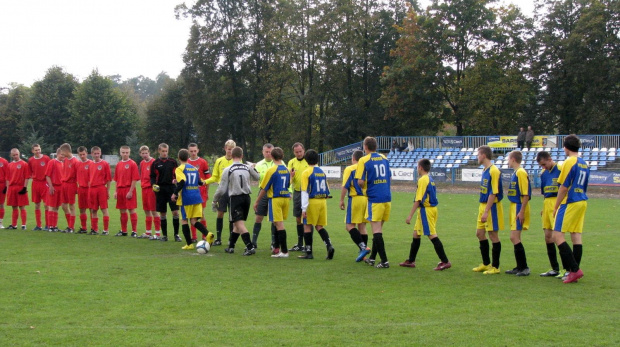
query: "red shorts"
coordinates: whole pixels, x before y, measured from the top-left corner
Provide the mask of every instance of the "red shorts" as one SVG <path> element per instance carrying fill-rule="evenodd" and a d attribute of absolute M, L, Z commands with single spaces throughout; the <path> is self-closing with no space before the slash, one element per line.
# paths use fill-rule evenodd
<path fill-rule="evenodd" d="M 87 187 L 80 187 L 82 186 L 78 187 L 78 208 L 81 209 L 88 209 L 90 208 L 89 203 L 89 188 Z"/>
<path fill-rule="evenodd" d="M 108 209 L 108 188 L 104 185 L 95 187 L 91 187 L 89 190 L 89 203 L 90 209 L 94 210 L 103 209 Z"/>
<path fill-rule="evenodd" d="M 63 182 L 62 197 L 62 203 L 65 204 L 71 204 L 71 205 L 75 204 L 76 200 L 77 190 L 77 183 L 69 183 Z"/>
<path fill-rule="evenodd" d="M 3 193 L 4 189 L 6 186 L 6 181 L 2 181 L 4 182 L 0 183 L 0 205 L 2 205 L 5 203 L 6 199 L 6 193 Z"/>
<path fill-rule="evenodd" d="M 126 198 L 127 194 L 130 190 L 130 187 L 121 187 L 117 189 L 116 193 L 117 197 L 116 208 L 119 209 L 126 209 L 131 210 L 137 208 L 137 199 L 135 189 L 131 199 Z"/>
<path fill-rule="evenodd" d="M 156 197 L 154 192 L 151 187 L 143 187 L 142 190 L 142 200 L 143 210 L 146 211 L 156 211 Z"/>
<path fill-rule="evenodd" d="M 205 209 L 208 198 L 208 190 L 206 185 L 203 185 L 199 187 L 201 196 L 203 201 L 202 203 L 202 207 Z"/>
<path fill-rule="evenodd" d="M 27 206 L 29 203 L 28 194 L 17 194 L 24 188 L 23 184 L 18 186 L 9 186 L 7 192 L 7 205 L 12 207 L 23 206 Z"/>
<path fill-rule="evenodd" d="M 35 203 L 46 202 L 46 199 L 49 192 L 49 189 L 46 181 L 35 181 L 33 180 L 31 187 L 31 194 L 32 202 Z"/>
<path fill-rule="evenodd" d="M 59 185 L 58 186 L 54 186 L 55 191 L 53 195 L 50 195 L 49 191 L 49 187 L 45 200 L 46 205 L 49 207 L 57 208 L 61 206 L 62 202 L 62 187 L 63 186 Z"/>

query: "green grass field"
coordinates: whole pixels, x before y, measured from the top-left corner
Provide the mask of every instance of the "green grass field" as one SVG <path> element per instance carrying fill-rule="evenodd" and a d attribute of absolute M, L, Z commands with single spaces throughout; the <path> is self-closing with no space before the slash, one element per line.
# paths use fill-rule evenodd
<path fill-rule="evenodd" d="M 440 192 L 438 232 L 454 267 L 442 272 L 432 271 L 438 260 L 430 241 L 423 238 L 415 269 L 397 267 L 407 257 L 411 238 L 411 228 L 404 221 L 411 206 L 412 193 L 393 193 L 392 218 L 385 226 L 384 240 L 392 268 L 381 270 L 353 261 L 358 251 L 345 230 L 337 199 L 329 200 L 329 232 L 336 249 L 335 260 L 324 261 L 325 249 L 315 235 L 315 260 L 273 259 L 269 257 L 269 227 L 264 222 L 257 255 L 249 257 L 225 254 L 222 247 L 214 247 L 208 256 L 181 250 L 181 243 L 71 234 L 7 230 L 0 230 L 0 345 L 372 345 L 619 345 L 620 338 L 619 276 L 615 266 L 620 260 L 618 230 L 620 199 L 590 199 L 585 225 L 583 268 L 585 277 L 576 284 L 565 285 L 558 280 L 537 276 L 549 268 L 538 212 L 543 200 L 537 194 L 532 204 L 532 230 L 525 232 L 523 240 L 532 272 L 531 277 L 519 278 L 508 275 L 485 276 L 470 270 L 481 262 L 475 230 L 478 198 L 472 194 L 447 194 L 443 188 Z M 501 270 L 514 267 L 515 263 L 508 232 L 501 233 L 503 247 Z M 286 222 L 289 246 L 295 243 L 294 218 Z M 111 235 L 119 229 L 118 212 L 111 210 Z M 215 215 L 209 211 L 207 215 L 209 230 L 215 230 Z M 34 227 L 34 213 L 30 209 L 28 228 Z M 3 222 L 10 225 L 10 207 Z M 140 234 L 144 225 L 143 215 L 140 211 Z M 65 227 L 62 212 L 59 225 Z M 253 213 L 247 224 L 251 230 Z"/>

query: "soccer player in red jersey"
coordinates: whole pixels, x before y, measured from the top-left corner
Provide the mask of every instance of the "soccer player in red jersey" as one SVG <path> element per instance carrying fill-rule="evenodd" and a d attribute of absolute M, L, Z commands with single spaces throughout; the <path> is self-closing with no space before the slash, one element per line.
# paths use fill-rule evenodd
<path fill-rule="evenodd" d="M 43 202 L 43 210 L 47 212 L 45 201 L 48 191 L 45 173 L 47 164 L 51 160 L 48 156 L 41 153 L 41 148 L 39 144 L 33 144 L 31 149 L 34 157 L 29 158 L 28 162 L 32 175 L 31 197 L 34 204 L 35 202 L 35 213 L 36 225 L 33 231 L 43 230 L 41 218 L 41 202 Z M 46 227 L 47 225 L 47 213 L 45 215 Z"/>
<path fill-rule="evenodd" d="M 6 199 L 6 195 L 7 189 L 6 183 L 8 179 L 8 161 L 0 156 L 0 229 L 4 229 L 2 222 L 5 212 L 4 204 Z"/>
<path fill-rule="evenodd" d="M 21 212 L 22 230 L 26 230 L 27 212 L 25 208 L 29 203 L 27 192 L 27 188 L 29 181 L 32 176 L 29 165 L 21 159 L 19 150 L 14 147 L 11 151 L 12 162 L 8 166 L 8 175 L 6 183 L 8 187 L 7 201 L 7 205 L 12 207 L 12 224 L 6 229 L 17 229 L 17 223 L 19 215 Z"/>
<path fill-rule="evenodd" d="M 62 180 L 63 184 L 62 193 L 62 200 L 63 208 L 68 225 L 64 232 L 73 233 L 74 231 L 75 217 L 75 206 L 77 191 L 77 168 L 79 161 L 72 153 L 71 144 L 65 143 L 59 146 L 64 158 L 63 165 L 63 176 Z"/>
<path fill-rule="evenodd" d="M 62 182 L 63 156 L 59 149 L 57 149 L 56 158 L 49 162 L 46 167 L 46 178 L 48 190 L 48 193 L 45 200 L 47 207 L 47 217 L 48 231 L 53 232 L 58 231 L 57 225 L 58 221 L 58 210 L 62 203 L 61 201 L 62 189 Z"/>
<path fill-rule="evenodd" d="M 158 240 L 161 236 L 161 222 L 160 217 L 156 210 L 156 198 L 155 193 L 152 189 L 151 180 L 150 182 L 151 168 L 154 160 L 150 155 L 150 151 L 148 146 L 141 146 L 140 151 L 140 155 L 142 159 L 140 163 L 140 178 L 142 194 L 142 203 L 146 218 L 145 222 L 147 231 L 138 238 L 149 239 L 153 236 L 151 232 L 154 223 L 155 237 Z"/>
<path fill-rule="evenodd" d="M 204 158 L 198 157 L 199 151 L 197 143 L 190 143 L 188 146 L 189 156 L 188 163 L 197 168 L 202 181 L 206 180 L 211 177 L 211 175 L 208 162 Z M 208 184 L 204 184 L 199 187 L 202 200 L 202 208 L 204 209 L 208 200 Z M 192 241 L 196 243 L 197 237 L 196 228 L 191 224 L 191 233 Z M 202 218 L 201 222 L 206 228 L 207 224 L 206 222 L 206 218 Z M 202 239 L 205 239 L 204 235 Z M 204 210 L 203 213 L 204 216 Z"/>
<path fill-rule="evenodd" d="M 130 146 L 122 146 L 120 149 L 121 160 L 115 167 L 114 181 L 116 182 L 116 190 L 113 197 L 117 200 L 116 208 L 120 210 L 121 230 L 114 236 L 127 236 L 127 227 L 128 217 L 130 217 L 132 229 L 131 237 L 137 237 L 137 206 L 136 185 L 140 178 L 137 164 L 133 160 L 129 158 L 130 154 Z"/>
<path fill-rule="evenodd" d="M 98 235 L 98 210 L 101 209 L 103 216 L 103 231 L 101 235 L 106 236 L 108 235 L 109 221 L 108 202 L 109 196 L 109 189 L 111 178 L 111 172 L 109 164 L 104 160 L 101 159 L 101 149 L 97 145 L 91 148 L 92 163 L 89 169 L 89 201 L 91 212 L 91 230 L 90 235 Z"/>
<path fill-rule="evenodd" d="M 87 209 L 89 209 L 89 183 L 90 175 L 89 170 L 92 165 L 92 161 L 87 157 L 88 153 L 87 148 L 83 146 L 77 148 L 79 160 L 77 167 L 78 198 L 78 205 L 80 216 L 80 227 L 79 234 L 87 234 Z"/>

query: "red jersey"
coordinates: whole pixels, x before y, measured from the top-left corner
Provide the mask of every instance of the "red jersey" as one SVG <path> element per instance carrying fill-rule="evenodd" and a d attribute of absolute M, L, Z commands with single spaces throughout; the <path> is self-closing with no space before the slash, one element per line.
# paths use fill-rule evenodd
<path fill-rule="evenodd" d="M 133 181 L 137 181 L 141 179 L 140 178 L 138 167 L 136 163 L 131 158 L 126 161 L 121 161 L 116 165 L 115 169 L 114 180 L 116 183 L 117 188 L 121 188 L 130 187 Z"/>
<path fill-rule="evenodd" d="M 46 155 L 42 155 L 41 158 L 37 158 L 33 157 L 29 158 L 28 163 L 30 167 L 32 174 L 32 179 L 35 181 L 45 181 L 47 165 L 51 159 Z"/>
<path fill-rule="evenodd" d="M 96 187 L 104 185 L 111 181 L 111 172 L 110 168 L 109 163 L 104 160 L 100 160 L 99 162 L 93 162 L 89 166 L 89 187 Z"/>
<path fill-rule="evenodd" d="M 1 184 L 5 184 L 8 179 L 8 167 L 9 165 L 7 160 L 3 158 L 0 157 L 0 182 Z"/>
<path fill-rule="evenodd" d="M 196 160 L 188 159 L 188 163 L 197 168 L 199 172 L 200 177 L 203 181 L 211 177 L 211 174 L 209 170 L 209 166 L 207 161 L 205 159 L 198 157 Z"/>
<path fill-rule="evenodd" d="M 19 161 L 9 163 L 8 168 L 9 174 L 8 178 L 9 182 L 9 186 L 24 186 L 25 181 L 33 176 L 32 175 L 29 165 L 24 161 L 20 159 Z"/>
<path fill-rule="evenodd" d="M 58 186 L 62 185 L 62 178 L 63 162 L 58 160 L 59 159 L 54 159 L 50 161 L 46 167 L 46 176 L 50 178 L 54 186 Z"/>
<path fill-rule="evenodd" d="M 93 162 L 89 159 L 85 160 L 87 161 L 81 162 L 83 161 L 78 161 L 77 166 L 77 182 L 80 188 L 81 187 L 88 187 L 89 185 L 90 176 L 89 169 Z"/>
<path fill-rule="evenodd" d="M 63 162 L 63 171 L 62 182 L 65 183 L 76 183 L 77 179 L 77 166 L 79 162 L 79 160 L 74 156 L 70 159 L 66 158 Z"/>
<path fill-rule="evenodd" d="M 140 165 L 140 175 L 141 187 L 144 188 L 150 188 L 151 186 L 150 178 L 151 172 L 151 166 L 154 160 L 152 157 L 150 161 L 141 160 Z"/>

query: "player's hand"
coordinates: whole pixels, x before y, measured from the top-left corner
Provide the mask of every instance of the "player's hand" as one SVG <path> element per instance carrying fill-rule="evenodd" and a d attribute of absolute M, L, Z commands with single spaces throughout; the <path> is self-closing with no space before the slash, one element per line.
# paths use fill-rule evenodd
<path fill-rule="evenodd" d="M 177 180 L 175 179 L 173 179 L 172 182 L 173 185 L 176 185 L 177 184 Z"/>
<path fill-rule="evenodd" d="M 27 193 L 27 189 L 28 188 L 24 187 L 18 192 L 19 195 L 23 195 Z"/>
<path fill-rule="evenodd" d="M 198 181 L 198 185 L 201 186 L 205 185 L 204 184 L 204 181 L 200 179 Z"/>
<path fill-rule="evenodd" d="M 543 211 L 541 211 L 540 213 L 541 217 L 543 215 Z"/>
<path fill-rule="evenodd" d="M 54 195 L 55 191 L 54 187 L 52 186 L 50 186 L 49 189 L 49 193 L 50 195 Z"/>
<path fill-rule="evenodd" d="M 218 212 L 218 209 L 219 205 L 217 201 L 213 201 L 212 204 L 212 211 L 214 212 Z"/>
<path fill-rule="evenodd" d="M 257 213 L 258 203 L 258 202 L 257 200 L 253 206 L 254 212 Z"/>
<path fill-rule="evenodd" d="M 118 199 L 117 192 L 115 192 L 113 197 L 115 198 L 113 199 Z"/>
<path fill-rule="evenodd" d="M 176 193 L 175 195 L 174 193 L 171 197 L 171 201 L 175 202 L 177 199 Z"/>
<path fill-rule="evenodd" d="M 486 223 L 488 218 L 488 212 L 484 212 L 481 217 L 481 221 L 482 223 Z"/>
<path fill-rule="evenodd" d="M 341 210 L 345 210 L 345 205 L 343 200 L 341 200 L 340 203 L 340 208 Z"/>
<path fill-rule="evenodd" d="M 553 216 L 555 218 L 557 213 L 557 209 L 554 209 Z"/>
<path fill-rule="evenodd" d="M 126 199 L 131 200 L 133 196 L 133 192 L 129 191 L 126 196 Z"/>
<path fill-rule="evenodd" d="M 290 172 L 291 178 L 292 179 L 295 175 L 295 171 L 293 168 Z"/>
<path fill-rule="evenodd" d="M 411 221 L 412 217 L 410 216 L 408 216 L 406 220 L 406 224 L 411 224 Z"/>
<path fill-rule="evenodd" d="M 305 219 L 307 218 L 307 212 L 306 211 L 302 211 L 302 218 Z"/>
<path fill-rule="evenodd" d="M 7 187 L 5 186 L 2 191 L 2 194 L 6 194 L 7 190 Z"/>
<path fill-rule="evenodd" d="M 522 225 L 524 221 L 524 214 L 523 212 L 519 212 L 517 215 L 517 219 Z"/>
<path fill-rule="evenodd" d="M 158 191 L 159 193 L 160 189 L 159 185 L 153 185 L 152 188 L 153 191 L 157 193 Z"/>

